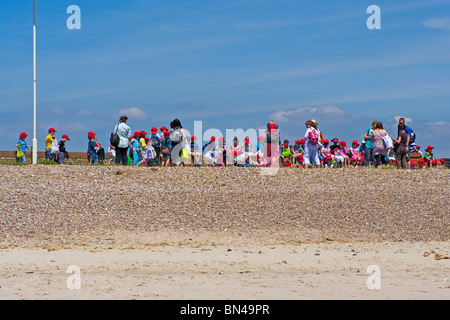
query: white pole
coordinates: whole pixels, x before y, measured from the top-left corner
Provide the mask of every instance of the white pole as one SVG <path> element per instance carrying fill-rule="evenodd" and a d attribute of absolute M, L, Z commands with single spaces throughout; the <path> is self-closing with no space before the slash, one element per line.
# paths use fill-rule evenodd
<path fill-rule="evenodd" d="M 33 130 L 32 153 L 32 163 L 33 165 L 37 164 L 37 148 L 36 125 L 36 0 L 33 0 Z"/>

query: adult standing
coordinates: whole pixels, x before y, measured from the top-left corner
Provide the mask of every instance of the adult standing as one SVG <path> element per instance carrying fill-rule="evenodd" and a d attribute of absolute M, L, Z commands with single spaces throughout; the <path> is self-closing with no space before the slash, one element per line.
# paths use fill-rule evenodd
<path fill-rule="evenodd" d="M 263 144 L 264 152 L 263 163 L 264 167 L 279 167 L 279 155 L 281 142 L 279 126 L 272 120 L 267 124 L 267 128 L 264 134 L 264 146 Z"/>
<path fill-rule="evenodd" d="M 304 164 L 306 168 L 308 168 L 312 158 L 313 166 L 320 167 L 321 165 L 318 153 L 320 146 L 320 132 L 317 128 L 315 122 L 309 120 L 305 122 L 306 129 L 307 129 L 304 136 L 305 140 L 304 159 Z"/>
<path fill-rule="evenodd" d="M 373 128 L 371 136 L 371 140 L 373 143 L 373 148 L 374 166 L 377 168 L 381 163 L 381 161 L 382 157 L 386 155 L 387 151 L 387 150 L 384 143 L 384 139 L 383 137 L 387 135 L 386 131 L 384 130 L 382 122 L 379 121 L 378 120 Z"/>
<path fill-rule="evenodd" d="M 409 168 L 410 156 L 410 155 L 411 135 L 412 131 L 410 127 L 406 125 L 405 118 L 401 117 L 400 117 L 398 121 L 399 123 L 397 124 L 401 125 L 405 125 L 405 132 L 407 136 L 406 141 L 407 150 L 406 159 L 408 168 Z M 398 136 L 400 133 L 400 128 L 398 131 Z"/>
<path fill-rule="evenodd" d="M 130 127 L 125 123 L 129 118 L 125 115 L 120 117 L 119 122 L 116 126 L 114 130 L 118 134 L 119 138 L 119 143 L 115 150 L 116 152 L 116 164 L 120 164 L 127 165 L 128 160 L 127 153 L 130 139 L 132 135 Z"/>
<path fill-rule="evenodd" d="M 373 121 L 370 128 L 369 128 L 365 131 L 363 145 L 364 143 L 364 167 L 368 167 L 374 164 L 373 146 L 373 142 L 371 138 L 372 132 L 374 128 L 377 123 L 377 121 Z"/>
<path fill-rule="evenodd" d="M 400 167 L 404 169 L 407 168 L 407 157 L 406 159 L 408 146 L 407 144 L 408 140 L 408 136 L 405 129 L 406 129 L 406 125 L 403 123 L 399 123 L 398 128 L 399 133 L 397 139 L 393 139 L 397 144 L 398 142 L 398 146 L 395 153 L 396 157 L 396 162 L 398 170 Z"/>
<path fill-rule="evenodd" d="M 171 123 L 171 128 L 170 138 L 172 142 L 172 150 L 171 154 L 172 158 L 172 163 L 176 166 L 178 166 L 182 164 L 181 154 L 182 150 L 185 145 L 186 141 L 186 135 L 184 130 L 179 119 L 174 119 Z"/>

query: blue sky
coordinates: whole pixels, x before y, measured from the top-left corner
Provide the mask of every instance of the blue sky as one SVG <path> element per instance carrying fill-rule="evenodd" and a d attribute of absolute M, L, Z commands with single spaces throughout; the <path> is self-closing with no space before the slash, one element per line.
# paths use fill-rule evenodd
<path fill-rule="evenodd" d="M 422 146 L 434 145 L 436 157 L 450 157 L 450 0 L 346 1 L 259 0 L 197 1 L 103 0 L 37 0 L 38 146 L 43 151 L 48 128 L 55 127 L 58 139 L 66 133 L 71 137 L 68 151 L 86 151 L 88 131 L 96 131 L 100 142 L 107 143 L 114 125 L 122 114 L 127 114 L 133 132 L 167 125 L 175 118 L 179 118 L 184 126 L 192 132 L 194 120 L 203 121 L 203 129 L 216 128 L 225 134 L 226 129 L 259 129 L 272 119 L 278 122 L 283 137 L 293 141 L 305 133 L 304 121 L 313 118 L 319 122 L 319 128 L 327 138 L 337 137 L 345 141 L 361 140 L 364 132 L 373 120 L 382 121 L 389 132 L 396 134 L 396 119 L 403 115 L 417 134 L 417 143 Z M 32 136 L 32 1 L 0 1 L 0 119 L 0 150 L 13 150 L 20 132 L 25 131 Z M 381 30 L 369 30 L 365 23 L 370 16 L 366 11 L 371 4 L 381 7 Z M 81 30 L 68 30 L 66 22 L 70 15 L 66 11 L 71 4 L 81 8 Z"/>

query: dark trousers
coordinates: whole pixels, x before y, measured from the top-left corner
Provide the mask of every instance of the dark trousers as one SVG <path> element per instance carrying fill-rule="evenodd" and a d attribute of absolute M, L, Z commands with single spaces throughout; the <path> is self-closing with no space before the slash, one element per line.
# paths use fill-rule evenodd
<path fill-rule="evenodd" d="M 374 164 L 374 160 L 373 153 L 372 155 L 373 149 L 371 148 L 365 148 L 364 153 L 364 166 L 368 167 L 370 163 L 370 165 L 372 165 Z"/>
<path fill-rule="evenodd" d="M 399 147 L 396 151 L 396 158 L 397 168 L 407 168 L 407 151 L 406 147 Z"/>
<path fill-rule="evenodd" d="M 116 164 L 120 164 L 122 162 L 123 165 L 127 165 L 128 160 L 127 156 L 127 152 L 128 148 L 127 147 L 125 148 L 116 147 Z"/>

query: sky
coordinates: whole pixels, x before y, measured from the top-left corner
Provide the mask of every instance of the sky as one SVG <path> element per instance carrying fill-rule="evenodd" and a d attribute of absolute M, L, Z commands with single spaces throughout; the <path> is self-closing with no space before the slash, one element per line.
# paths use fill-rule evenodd
<path fill-rule="evenodd" d="M 336 138 L 349 142 L 361 139 L 373 120 L 382 121 L 386 130 L 393 135 L 397 134 L 397 118 L 404 117 L 417 136 L 417 142 L 423 149 L 432 144 L 436 157 L 450 157 L 450 0 L 374 0 L 370 1 L 326 0 L 319 1 L 287 0 L 197 0 L 193 1 L 163 0 L 95 0 L 37 0 L 37 137 L 39 150 L 45 150 L 45 138 L 50 127 L 57 129 L 56 139 L 61 139 L 62 134 L 69 135 L 68 151 L 86 151 L 89 131 L 97 133 L 99 142 L 107 146 L 112 131 L 120 116 L 127 115 L 133 132 L 169 125 L 177 117 L 188 131 L 194 132 L 194 121 L 201 121 L 203 130 L 200 139 L 207 140 L 211 134 L 225 136 L 226 130 L 260 130 L 272 119 L 278 123 L 283 138 L 292 142 L 305 134 L 305 120 L 315 119 L 326 139 Z M 29 146 L 33 137 L 33 82 L 32 43 L 33 1 L 0 0 L 0 150 L 13 150 L 20 133 L 27 132 Z M 380 7 L 381 29 L 368 29 L 367 21 L 373 14 L 366 11 L 371 4 Z M 69 29 L 67 23 L 74 13 L 66 11 L 71 4 L 80 7 L 80 29 Z"/>

